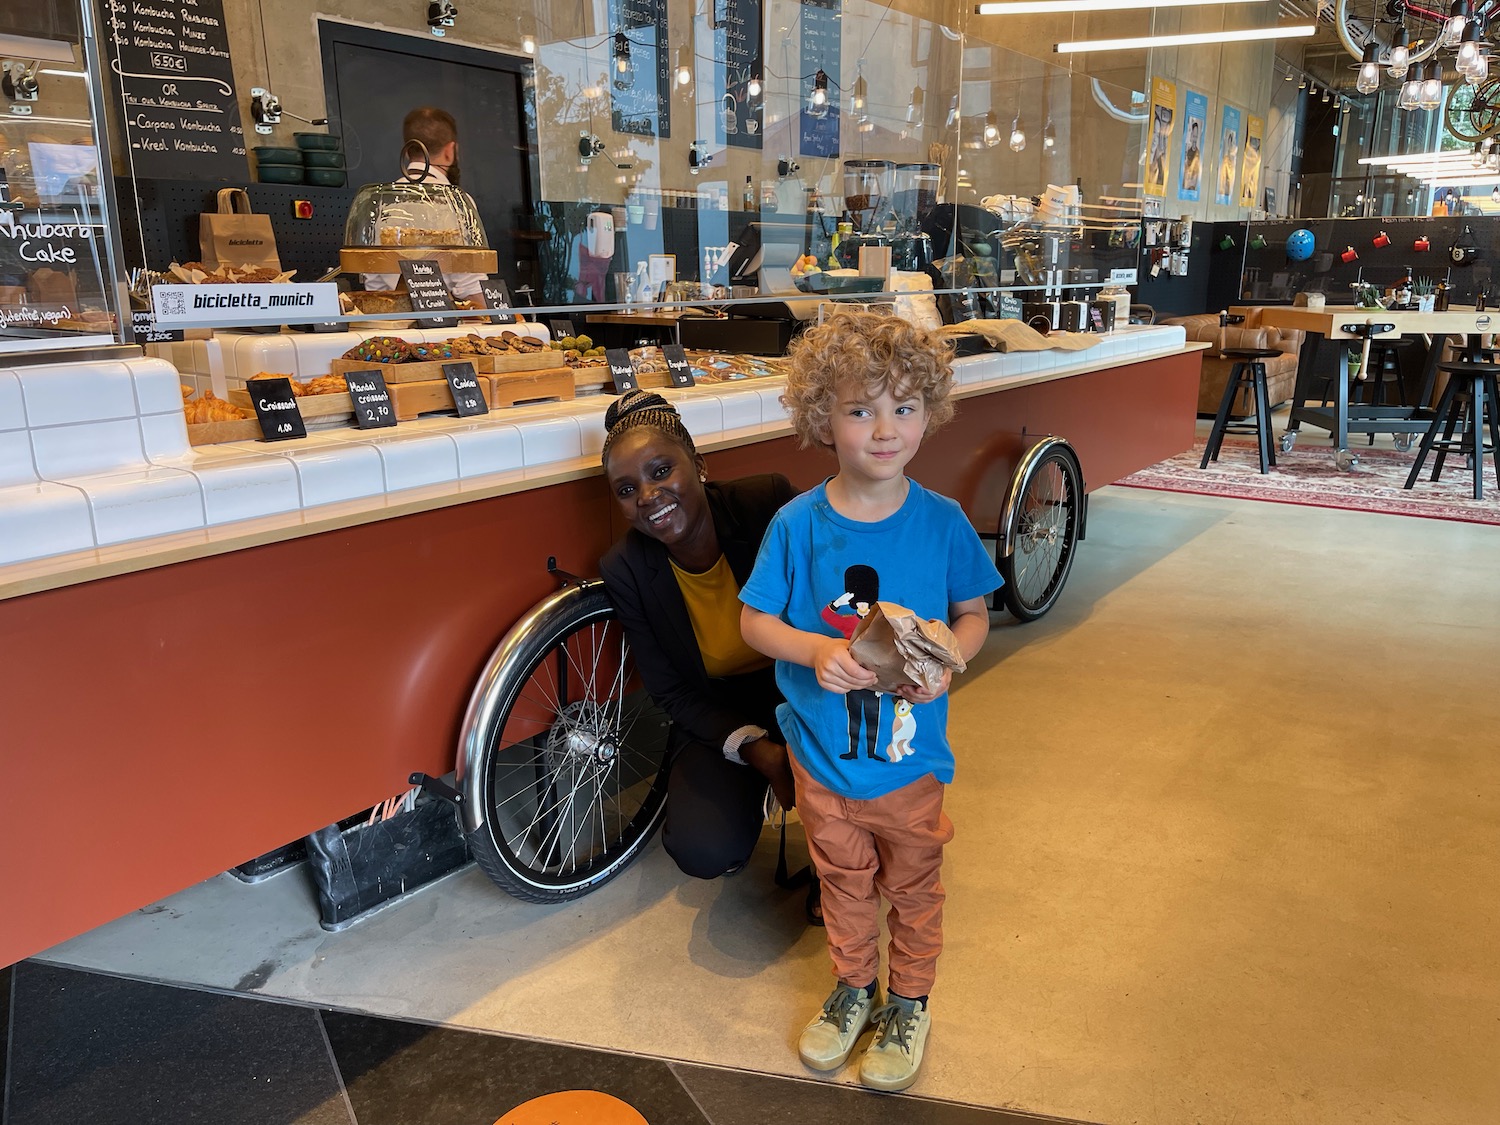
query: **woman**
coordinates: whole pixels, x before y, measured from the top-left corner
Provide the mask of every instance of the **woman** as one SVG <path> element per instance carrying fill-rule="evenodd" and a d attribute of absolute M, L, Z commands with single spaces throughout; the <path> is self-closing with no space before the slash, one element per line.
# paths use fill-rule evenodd
<path fill-rule="evenodd" d="M 634 390 L 611 405 L 605 417 L 607 436 L 602 456 L 608 486 L 631 530 L 603 557 L 600 571 L 631 645 L 644 686 L 672 720 L 671 761 L 663 843 L 683 872 L 706 880 L 737 871 L 747 863 L 761 832 L 768 784 L 784 808 L 795 804 L 787 751 L 774 714 L 781 699 L 771 662 L 744 644 L 739 632 L 739 589 L 750 573 L 765 530 L 777 510 L 795 494 L 785 476 L 767 475 L 720 483 L 708 483 L 705 464 L 675 409 L 658 394 Z"/>

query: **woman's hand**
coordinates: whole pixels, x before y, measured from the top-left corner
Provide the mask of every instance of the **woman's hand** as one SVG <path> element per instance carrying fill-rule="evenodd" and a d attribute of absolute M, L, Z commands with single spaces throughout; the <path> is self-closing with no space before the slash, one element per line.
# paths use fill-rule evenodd
<path fill-rule="evenodd" d="M 795 789 L 793 775 L 790 768 L 788 752 L 784 745 L 766 737 L 740 747 L 740 755 L 746 763 L 754 768 L 769 781 L 778 801 L 785 810 L 795 807 Z"/>
<path fill-rule="evenodd" d="M 848 639 L 817 636 L 811 665 L 815 672 L 818 684 L 827 691 L 843 694 L 856 690 L 873 688 L 877 679 L 875 673 L 859 664 L 850 651 Z"/>

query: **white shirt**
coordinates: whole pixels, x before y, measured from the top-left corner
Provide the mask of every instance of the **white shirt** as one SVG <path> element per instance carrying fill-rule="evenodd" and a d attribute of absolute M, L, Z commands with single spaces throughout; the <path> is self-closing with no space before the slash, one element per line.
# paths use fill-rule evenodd
<path fill-rule="evenodd" d="M 480 294 L 480 284 L 489 276 L 482 273 L 458 273 L 445 275 L 450 291 L 456 299 L 467 299 Z M 451 184 L 444 169 L 434 165 L 428 165 L 425 175 L 421 175 L 423 164 L 415 161 L 407 166 L 407 176 L 401 182 Z M 396 289 L 402 280 L 399 274 L 361 274 L 361 283 L 367 291 L 387 291 Z"/>

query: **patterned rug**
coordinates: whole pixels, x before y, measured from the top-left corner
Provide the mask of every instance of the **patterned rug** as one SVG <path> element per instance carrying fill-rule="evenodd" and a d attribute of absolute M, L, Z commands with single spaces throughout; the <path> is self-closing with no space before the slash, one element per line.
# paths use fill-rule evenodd
<path fill-rule="evenodd" d="M 1390 448 L 1356 446 L 1359 468 L 1347 472 L 1336 469 L 1330 447 L 1300 445 L 1290 454 L 1277 453 L 1277 465 L 1266 475 L 1260 474 L 1254 439 L 1226 438 L 1219 461 L 1199 470 L 1204 445 L 1201 439 L 1192 450 L 1126 477 L 1116 483 L 1129 487 L 1489 524 L 1500 524 L 1500 489 L 1496 483 L 1492 461 L 1486 456 L 1483 500 L 1472 499 L 1472 478 L 1463 459 L 1448 457 L 1440 482 L 1429 482 L 1431 455 L 1415 488 L 1408 492 L 1402 488 L 1416 452 L 1400 452 Z"/>

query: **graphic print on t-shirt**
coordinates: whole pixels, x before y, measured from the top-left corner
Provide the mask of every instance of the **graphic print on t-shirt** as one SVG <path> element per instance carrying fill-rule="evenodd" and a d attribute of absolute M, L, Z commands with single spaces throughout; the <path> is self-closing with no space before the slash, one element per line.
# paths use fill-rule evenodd
<path fill-rule="evenodd" d="M 838 597 L 828 603 L 821 615 L 825 622 L 842 633 L 846 639 L 851 639 L 860 620 L 866 616 L 879 597 L 879 574 L 873 567 L 861 564 L 848 566 L 844 573 L 844 590 Z M 845 698 L 848 717 L 848 749 L 838 757 L 843 760 L 858 760 L 862 746 L 867 759 L 879 761 L 899 760 L 889 755 L 883 759 L 875 752 L 879 739 L 882 693 L 865 689 L 856 689 L 847 693 Z"/>
<path fill-rule="evenodd" d="M 895 703 L 895 718 L 892 730 L 892 740 L 886 751 L 888 759 L 893 762 L 897 762 L 914 752 L 911 743 L 915 736 L 917 727 L 916 720 L 912 713 L 912 703 L 904 698 L 896 698 Z"/>

